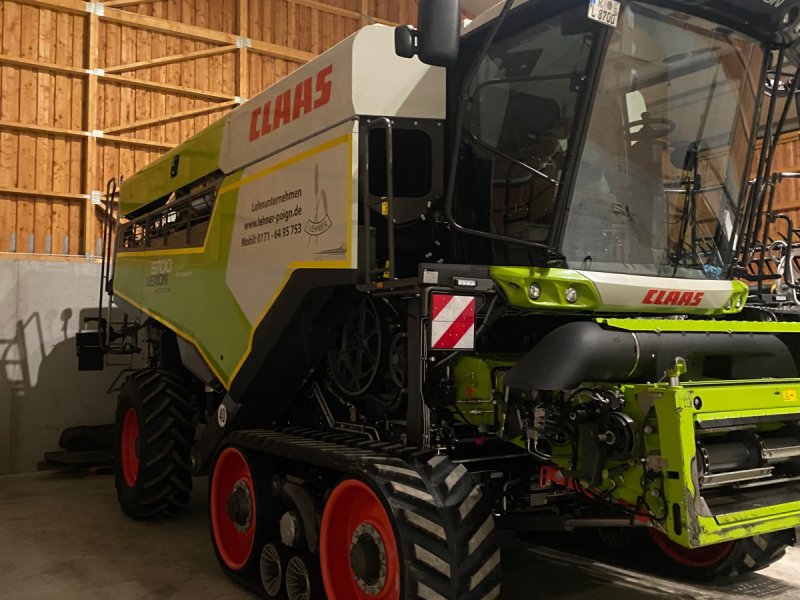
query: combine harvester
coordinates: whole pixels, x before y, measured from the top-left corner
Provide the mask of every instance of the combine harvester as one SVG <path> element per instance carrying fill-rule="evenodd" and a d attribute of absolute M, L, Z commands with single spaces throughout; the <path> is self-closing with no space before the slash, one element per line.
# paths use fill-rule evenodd
<path fill-rule="evenodd" d="M 457 1 L 420 0 L 419 29 L 364 28 L 122 183 L 116 248 L 106 256 L 114 302 L 129 315 L 122 329 L 100 319 L 98 331 L 81 334 L 79 354 L 83 368 L 102 368 L 106 353 L 143 351 L 149 367 L 130 374 L 118 395 L 115 484 L 124 513 L 138 519 L 177 513 L 189 500 L 193 474 L 208 473 L 211 538 L 222 570 L 267 597 L 394 600 L 491 599 L 500 597 L 500 557 L 495 529 L 531 531 L 595 528 L 610 542 L 633 532 L 649 540 L 653 560 L 691 578 L 733 575 L 762 568 L 782 555 L 800 521 L 800 324 L 742 320 L 748 293 L 737 256 L 747 256 L 783 116 L 768 82 L 785 81 L 794 95 L 799 79 L 782 74 L 780 65 L 796 63 L 800 0 L 535 0 L 501 3 L 460 31 Z M 757 150 L 759 118 L 773 131 Z"/>

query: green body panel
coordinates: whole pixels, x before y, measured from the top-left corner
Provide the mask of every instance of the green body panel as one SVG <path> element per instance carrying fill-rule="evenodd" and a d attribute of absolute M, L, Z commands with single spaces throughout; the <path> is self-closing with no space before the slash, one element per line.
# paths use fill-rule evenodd
<path fill-rule="evenodd" d="M 493 267 L 489 270 L 494 281 L 503 291 L 511 304 L 521 308 L 554 309 L 576 311 L 593 311 L 601 309 L 599 293 L 591 281 L 577 272 L 564 269 L 553 269 L 530 267 Z M 541 287 L 541 296 L 536 300 L 531 300 L 528 294 L 528 289 L 533 282 Z M 576 303 L 568 303 L 565 298 L 565 291 L 570 287 L 575 289 L 578 295 Z"/>
<path fill-rule="evenodd" d="M 668 511 L 664 528 L 671 539 L 687 547 L 694 547 L 766 533 L 800 525 L 800 501 L 769 505 L 758 508 L 713 516 L 698 491 L 695 438 L 695 425 L 697 421 L 742 417 L 789 415 L 795 420 L 800 419 L 800 408 L 797 391 L 800 387 L 799 380 L 787 380 L 779 382 L 687 384 L 676 388 L 642 387 L 635 392 L 648 394 L 653 401 L 657 417 L 661 457 L 669 471 L 678 471 L 679 478 L 664 478 L 664 497 L 669 506 L 680 505 L 681 533 L 677 534 L 672 512 Z M 702 398 L 702 409 L 695 408 L 695 398 Z"/>
<path fill-rule="evenodd" d="M 200 248 L 171 250 L 150 250 L 142 252 L 120 252 L 117 257 L 114 285 L 115 293 L 123 299 L 146 312 L 195 345 L 218 378 L 227 386 L 248 349 L 251 327 L 226 283 L 226 271 L 239 189 L 224 190 L 241 179 L 241 171 L 225 179 L 215 206 L 204 247 Z M 170 261 L 171 267 L 166 280 L 151 286 L 153 263 Z"/>
<path fill-rule="evenodd" d="M 466 355 L 457 359 L 453 371 L 455 382 L 457 407 L 460 412 L 459 417 L 474 425 L 485 426 L 492 425 L 495 421 L 497 405 L 495 399 L 495 390 L 503 388 L 503 380 L 505 372 L 517 362 L 518 358 L 489 356 Z"/>
<path fill-rule="evenodd" d="M 120 191 L 121 215 L 128 215 L 186 185 L 219 169 L 219 155 L 225 123 L 224 118 L 217 121 L 148 165 L 131 177 L 123 181 Z M 180 156 L 176 177 L 171 177 L 172 163 L 175 156 Z"/>

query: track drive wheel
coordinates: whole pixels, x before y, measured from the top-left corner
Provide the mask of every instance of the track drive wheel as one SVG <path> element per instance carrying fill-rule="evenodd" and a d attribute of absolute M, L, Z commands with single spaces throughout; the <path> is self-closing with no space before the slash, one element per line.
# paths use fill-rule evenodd
<path fill-rule="evenodd" d="M 119 394 L 115 423 L 115 482 L 119 504 L 124 512 L 132 518 L 139 519 L 173 515 L 183 510 L 190 497 L 192 482 L 189 459 L 194 430 L 192 409 L 188 400 L 190 393 L 173 373 L 146 368 L 136 372 L 127 378 Z"/>
<path fill-rule="evenodd" d="M 668 570 L 677 577 L 697 581 L 705 581 L 721 577 L 733 577 L 765 568 L 784 556 L 786 547 L 795 544 L 795 532 L 791 529 L 693 549 L 683 547 L 670 540 L 661 532 L 651 528 L 650 538 L 661 559 L 666 559 Z"/>
<path fill-rule="evenodd" d="M 259 582 L 254 590 L 262 593 L 273 590 L 260 589 L 262 561 L 262 555 L 266 542 L 279 537 L 278 519 L 281 514 L 268 490 L 269 476 L 256 463 L 252 454 L 236 447 L 229 446 L 223 449 L 218 455 L 213 468 L 209 484 L 209 515 L 212 543 L 219 563 L 223 570 L 236 581 L 250 587 Z M 278 554 L 279 569 L 283 569 L 282 556 Z M 279 590 L 274 590 L 274 597 L 280 597 Z M 285 578 L 281 571 L 278 575 L 279 581 Z"/>
<path fill-rule="evenodd" d="M 394 600 L 418 598 L 440 598 L 448 600 L 492 600 L 500 596 L 499 554 L 493 518 L 478 486 L 463 466 L 456 466 L 444 457 L 438 456 L 413 468 L 377 463 L 366 465 L 363 476 L 344 479 L 332 491 L 323 510 L 320 543 L 320 559 L 325 590 L 329 600 Z"/>

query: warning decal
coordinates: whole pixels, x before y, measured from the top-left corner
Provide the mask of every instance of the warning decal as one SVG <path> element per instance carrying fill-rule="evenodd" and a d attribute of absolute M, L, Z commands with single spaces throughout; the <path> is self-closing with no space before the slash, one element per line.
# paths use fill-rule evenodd
<path fill-rule="evenodd" d="M 432 294 L 432 303 L 431 345 L 432 349 L 474 349 L 475 339 L 475 296 L 460 296 L 441 294 Z"/>

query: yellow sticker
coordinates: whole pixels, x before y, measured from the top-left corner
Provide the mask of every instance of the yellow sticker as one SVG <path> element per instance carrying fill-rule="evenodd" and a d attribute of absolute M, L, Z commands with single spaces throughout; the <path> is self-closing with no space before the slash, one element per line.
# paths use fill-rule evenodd
<path fill-rule="evenodd" d="M 783 391 L 783 397 L 785 402 L 797 402 L 797 391 L 794 389 L 788 389 Z"/>
<path fill-rule="evenodd" d="M 388 216 L 389 212 L 389 205 L 388 201 L 383 201 L 381 204 L 381 212 L 382 216 Z"/>

